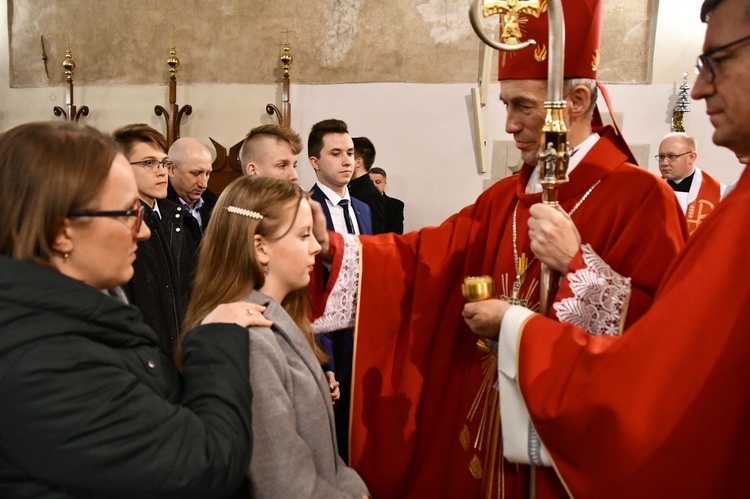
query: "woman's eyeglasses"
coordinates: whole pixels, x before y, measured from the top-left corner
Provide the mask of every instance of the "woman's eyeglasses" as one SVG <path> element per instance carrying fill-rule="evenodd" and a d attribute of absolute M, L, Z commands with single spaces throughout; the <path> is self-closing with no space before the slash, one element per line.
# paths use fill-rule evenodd
<path fill-rule="evenodd" d="M 70 212 L 67 216 L 71 218 L 84 217 L 136 217 L 132 228 L 132 233 L 135 238 L 139 232 L 143 222 L 146 206 L 138 206 L 140 207 L 127 210 L 99 211 L 88 211 Z"/>

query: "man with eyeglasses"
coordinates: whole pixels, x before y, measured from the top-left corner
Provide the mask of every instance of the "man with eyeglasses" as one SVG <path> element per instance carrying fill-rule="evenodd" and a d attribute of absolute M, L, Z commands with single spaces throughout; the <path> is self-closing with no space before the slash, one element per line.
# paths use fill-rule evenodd
<path fill-rule="evenodd" d="M 688 233 L 692 234 L 702 222 L 718 205 L 725 190 L 726 186 L 695 165 L 698 154 L 696 140 L 690 135 L 683 132 L 673 132 L 664 137 L 659 146 L 659 154 L 655 156 L 658 161 L 660 173 L 674 191 L 687 220 Z"/>
<path fill-rule="evenodd" d="M 144 220 L 153 234 L 149 239 L 138 243 L 138 257 L 134 263 L 134 277 L 123 287 L 130 302 L 140 309 L 146 323 L 154 329 L 160 339 L 160 345 L 171 358 L 178 342 L 180 328 L 189 298 L 189 286 L 197 243 L 190 237 L 183 224 L 186 212 L 181 206 L 166 199 L 168 172 L 174 167 L 167 155 L 166 139 L 160 132 L 145 124 L 130 124 L 117 129 L 111 134 L 121 146 L 135 174 L 141 204 L 145 207 Z"/>
<path fill-rule="evenodd" d="M 558 323 L 538 315 L 529 316 L 518 327 L 505 323 L 513 307 L 503 306 L 499 342 L 501 355 L 508 355 L 518 373 L 517 382 L 532 424 L 572 497 L 621 498 L 644 497 L 749 497 L 750 485 L 745 472 L 750 468 L 750 440 L 747 429 L 750 406 L 750 305 L 750 273 L 747 252 L 750 247 L 750 173 L 746 170 L 707 224 L 695 233 L 662 280 L 651 308 L 619 337 L 591 336 L 577 326 Z M 714 127 L 713 142 L 744 156 L 750 154 L 750 43 L 750 0 L 705 0 L 700 18 L 708 24 L 692 97 L 705 100 L 707 113 Z M 538 206 L 537 212 L 549 212 L 548 207 Z M 613 286 L 609 293 L 622 293 Z M 685 150 L 669 152 L 676 156 Z"/>

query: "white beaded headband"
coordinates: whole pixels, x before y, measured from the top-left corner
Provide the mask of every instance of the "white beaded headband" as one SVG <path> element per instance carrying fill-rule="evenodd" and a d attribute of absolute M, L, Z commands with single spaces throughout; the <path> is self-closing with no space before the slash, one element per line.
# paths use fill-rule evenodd
<path fill-rule="evenodd" d="M 262 220 L 264 217 L 258 212 L 246 209 L 233 206 L 230 206 L 226 208 L 228 212 L 240 215 L 259 220 Z"/>

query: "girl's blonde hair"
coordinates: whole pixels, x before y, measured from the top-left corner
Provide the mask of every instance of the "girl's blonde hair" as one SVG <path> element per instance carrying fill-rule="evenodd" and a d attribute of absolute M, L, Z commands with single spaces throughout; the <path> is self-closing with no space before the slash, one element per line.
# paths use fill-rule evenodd
<path fill-rule="evenodd" d="M 198 325 L 217 305 L 236 301 L 246 296 L 254 289 L 259 289 L 266 283 L 262 266 L 257 259 L 254 243 L 254 235 L 260 235 L 269 240 L 278 240 L 288 233 L 296 219 L 301 201 L 309 198 L 309 194 L 296 184 L 288 181 L 256 176 L 243 176 L 230 184 L 222 193 L 215 206 L 208 226 L 200 245 L 197 267 L 190 300 L 183 326 L 183 334 Z M 328 360 L 316 343 L 310 320 L 310 300 L 308 289 L 304 288 L 288 294 L 281 304 L 303 333 L 321 363 Z M 241 215 L 234 209 L 230 212 L 230 207 L 248 211 Z M 261 217 L 247 216 L 249 212 L 256 212 Z M 179 363 L 181 353 L 179 349 L 176 355 Z"/>

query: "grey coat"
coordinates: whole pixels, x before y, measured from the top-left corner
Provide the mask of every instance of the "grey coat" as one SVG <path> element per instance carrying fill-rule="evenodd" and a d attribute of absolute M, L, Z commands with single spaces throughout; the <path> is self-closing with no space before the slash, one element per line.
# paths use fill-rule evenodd
<path fill-rule="evenodd" d="M 329 389 L 323 371 L 303 334 L 283 308 L 269 297 L 255 291 L 244 300 L 266 306 L 265 317 L 274 322 L 272 328 L 250 327 L 250 383 L 253 391 L 252 410 L 252 423 L 254 442 L 249 472 L 251 495 L 258 498 L 328 498 L 361 497 L 369 494 L 367 487 L 356 472 L 344 464 L 337 454 L 334 418 Z"/>

